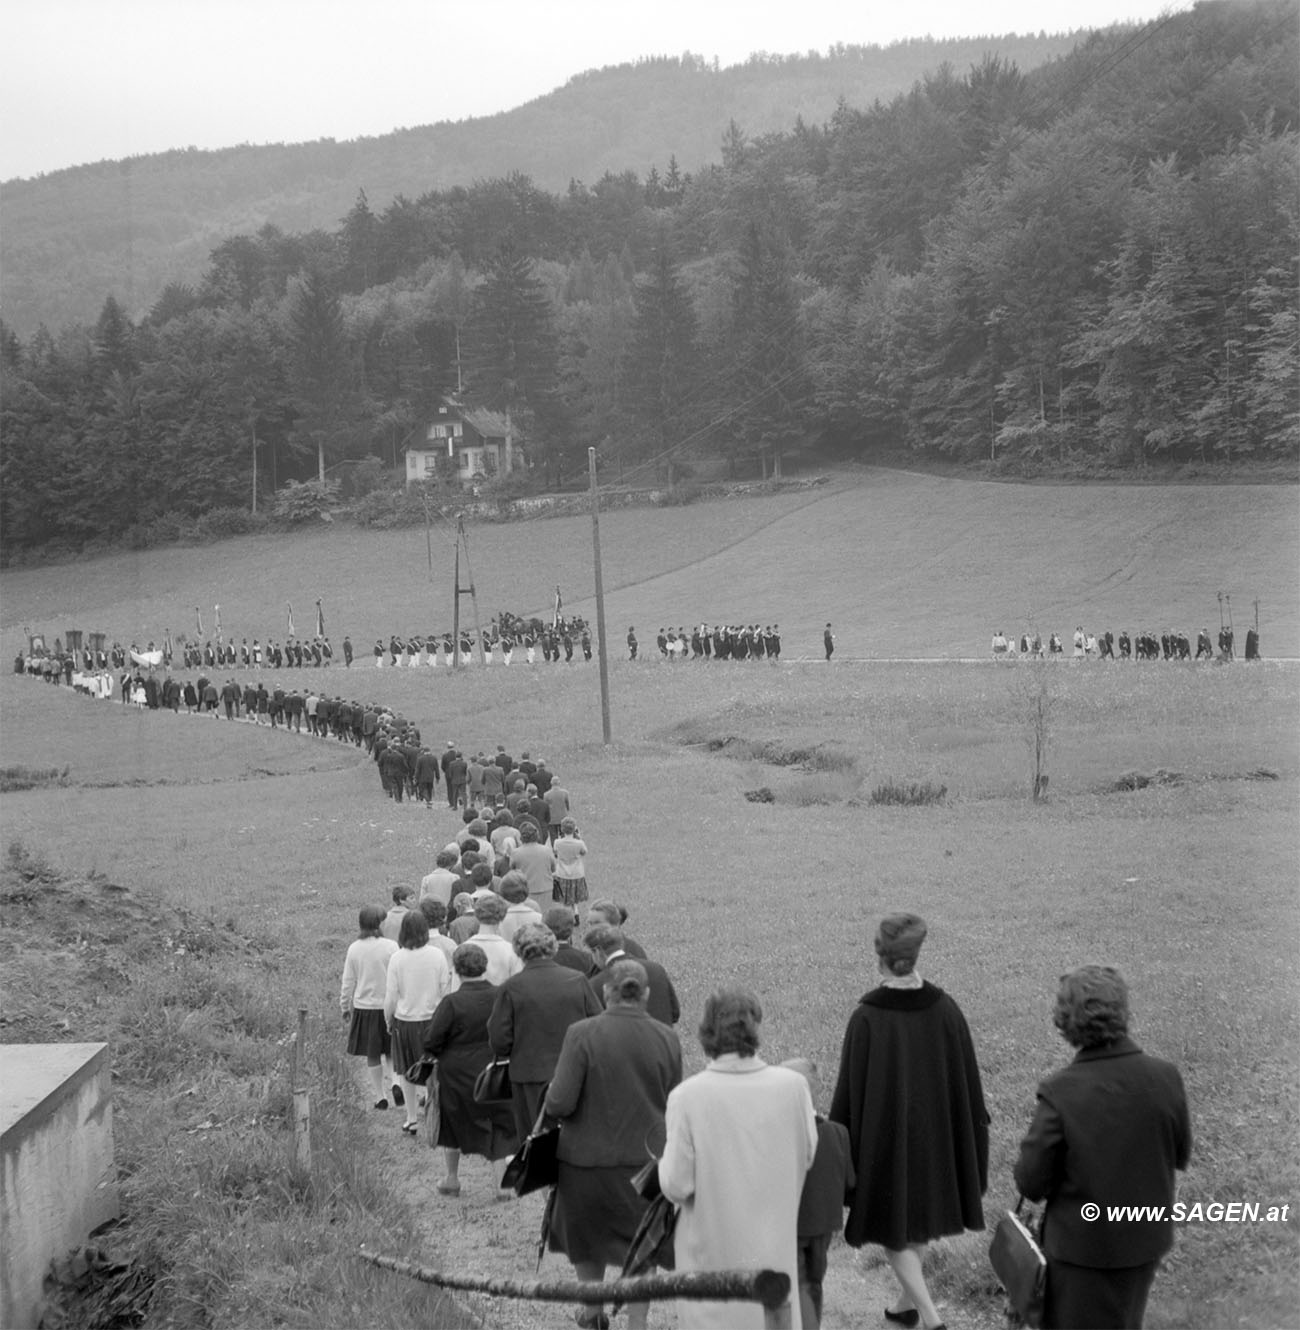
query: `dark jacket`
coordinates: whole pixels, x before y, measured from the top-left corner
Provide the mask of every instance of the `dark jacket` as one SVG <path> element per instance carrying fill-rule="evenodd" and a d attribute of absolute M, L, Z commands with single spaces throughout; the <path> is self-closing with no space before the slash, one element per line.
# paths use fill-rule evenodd
<path fill-rule="evenodd" d="M 491 1045 L 497 1056 L 510 1056 L 511 1081 L 539 1083 L 550 1080 L 568 1027 L 576 1021 L 601 1013 L 601 1004 L 587 980 L 574 970 L 557 964 L 552 958 L 527 960 L 522 971 L 512 976 L 499 988 L 488 1028 Z"/>
<path fill-rule="evenodd" d="M 843 1043 L 837 1084 L 828 1118 L 847 1126 L 858 1183 L 844 1232 L 849 1245 L 877 1244 L 893 1249 L 983 1227 L 981 1197 L 987 1186 L 988 1119 L 970 1031 L 956 1002 L 928 981 L 919 990 L 880 987 L 866 994 L 850 1018 Z"/>
<path fill-rule="evenodd" d="M 648 1138 L 663 1125 L 668 1094 L 682 1079 L 682 1055 L 677 1035 L 639 1008 L 619 1006 L 599 1016 L 578 1021 L 568 1028 L 545 1102 L 546 1113 L 563 1121 L 557 1157 L 584 1167 L 639 1166 L 649 1161 Z"/>
<path fill-rule="evenodd" d="M 609 965 L 621 959 L 636 960 L 646 971 L 649 992 L 647 1011 L 650 1016 L 664 1024 L 671 1026 L 678 1023 L 681 1013 L 679 1000 L 672 983 L 663 966 L 643 956 L 637 957 L 626 950 L 610 958 Z M 604 993 L 605 973 L 601 968 L 591 978 L 592 987 L 603 997 Z"/>
<path fill-rule="evenodd" d="M 1173 1221 L 1105 1220 L 1106 1206 L 1173 1206 L 1176 1171 L 1187 1166 L 1191 1148 L 1190 1116 L 1181 1077 L 1173 1064 L 1145 1055 L 1129 1038 L 1123 1038 L 1111 1044 L 1080 1051 L 1072 1063 L 1039 1084 L 1037 1109 L 1014 1170 L 1017 1186 L 1031 1200 L 1047 1199 L 1043 1246 L 1048 1257 L 1098 1269 L 1132 1267 L 1156 1260 L 1171 1249 L 1173 1238 Z M 1090 1201 L 1103 1209 L 1101 1222 L 1083 1220 L 1080 1208 Z"/>
<path fill-rule="evenodd" d="M 851 1157 L 850 1143 L 847 1130 L 843 1125 L 818 1116 L 816 1120 L 817 1130 L 817 1147 L 812 1165 L 805 1179 L 798 1210 L 797 1233 L 800 1240 L 835 1233 L 842 1225 L 844 1206 L 850 1202 L 856 1179 Z"/>

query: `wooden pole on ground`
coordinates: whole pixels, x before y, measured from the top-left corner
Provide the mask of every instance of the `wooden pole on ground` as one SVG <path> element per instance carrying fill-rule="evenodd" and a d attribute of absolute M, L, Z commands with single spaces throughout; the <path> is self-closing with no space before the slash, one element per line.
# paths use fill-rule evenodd
<path fill-rule="evenodd" d="M 303 1177 L 310 1177 L 312 1165 L 309 1093 L 305 1086 L 305 1064 L 307 1008 L 298 1009 L 298 1024 L 291 1055 L 295 1166 Z"/>
<path fill-rule="evenodd" d="M 676 1299 L 759 1302 L 764 1308 L 766 1326 L 773 1330 L 790 1324 L 791 1281 L 787 1273 L 769 1270 L 670 1272 L 599 1282 L 568 1279 L 536 1280 L 476 1276 L 444 1272 L 371 1251 L 363 1246 L 357 1255 L 368 1263 L 437 1287 L 533 1301 L 576 1302 L 592 1305 Z"/>
<path fill-rule="evenodd" d="M 607 747 L 611 742 L 611 722 L 605 613 L 599 531 L 598 490 L 596 460 L 596 449 L 589 446 L 588 453 L 593 539 L 599 673 L 601 696 L 602 728 L 602 741 Z"/>

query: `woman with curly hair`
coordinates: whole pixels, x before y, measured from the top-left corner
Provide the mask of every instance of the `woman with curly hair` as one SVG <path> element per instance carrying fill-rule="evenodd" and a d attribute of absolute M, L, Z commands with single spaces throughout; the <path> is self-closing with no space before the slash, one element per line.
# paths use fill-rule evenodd
<path fill-rule="evenodd" d="M 757 997 L 744 989 L 719 989 L 707 998 L 698 1036 L 709 1064 L 670 1093 L 666 1109 L 666 1144 L 658 1169 L 662 1192 L 681 1207 L 675 1237 L 676 1270 L 768 1269 L 786 1272 L 797 1291 L 797 1218 L 802 1188 L 815 1154 L 817 1137 L 813 1105 L 806 1080 L 793 1070 L 768 1064 L 758 1057 L 762 1012 Z M 677 1301 L 679 1330 L 757 1330 L 765 1325 L 764 1310 L 758 1303 Z M 800 1304 L 796 1292 L 788 1306 L 790 1328 L 801 1330 Z"/>
<path fill-rule="evenodd" d="M 1172 1249 L 1174 1234 L 1169 1211 L 1175 1199 L 1175 1172 L 1188 1166 L 1191 1146 L 1190 1118 L 1181 1076 L 1172 1064 L 1147 1055 L 1130 1039 L 1128 989 L 1120 973 L 1110 966 L 1087 965 L 1062 976 L 1053 1015 L 1056 1028 L 1077 1053 L 1071 1064 L 1039 1084 L 1037 1109 L 1015 1168 L 1016 1184 L 1029 1200 L 1046 1199 L 1042 1241 L 1048 1261 L 1044 1327 L 1067 1330 L 1073 1327 L 1141 1328 L 1148 1296 L 1161 1258 Z M 1095 1215 L 1114 1205 L 1138 1207 L 1147 1215 L 1162 1210 L 1167 1217 L 1095 1221 Z"/>
<path fill-rule="evenodd" d="M 574 1022 L 600 1014 L 603 1006 L 583 974 L 555 962 L 557 938 L 543 923 L 523 925 L 513 937 L 513 946 L 523 968 L 501 984 L 489 1023 L 489 1038 L 496 1057 L 509 1057 L 513 1108 L 520 1137 L 526 1136 L 536 1120 L 567 1031 Z"/>
<path fill-rule="evenodd" d="M 443 1149 L 446 1173 L 437 1187 L 440 1194 L 455 1196 L 460 1194 L 459 1166 L 463 1155 L 479 1155 L 490 1161 L 498 1188 L 507 1162 L 518 1146 L 519 1138 L 510 1104 L 478 1103 L 473 1096 L 475 1079 L 492 1058 L 486 1026 L 496 997 L 496 988 L 486 979 L 487 957 L 483 949 L 473 941 L 458 946 L 451 960 L 460 987 L 442 999 L 428 1028 L 423 1053 L 437 1060 L 439 1117 L 438 1144 Z M 513 1192 L 504 1192 L 502 1199 L 513 1199 Z"/>

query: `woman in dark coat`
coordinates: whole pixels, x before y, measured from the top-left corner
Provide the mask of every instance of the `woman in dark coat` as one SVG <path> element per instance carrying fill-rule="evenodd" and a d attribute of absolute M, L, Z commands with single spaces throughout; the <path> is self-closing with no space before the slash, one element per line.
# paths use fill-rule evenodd
<path fill-rule="evenodd" d="M 525 924 L 516 931 L 511 944 L 524 967 L 499 986 L 487 1033 L 494 1053 L 501 1057 L 508 1056 L 516 1127 L 521 1138 L 527 1135 L 536 1121 L 548 1083 L 552 1078 L 566 1033 L 573 1023 L 601 1013 L 603 1005 L 583 975 L 554 961 L 558 939 L 544 924 Z"/>
<path fill-rule="evenodd" d="M 1018 1186 L 1029 1200 L 1047 1199 L 1042 1240 L 1048 1264 L 1044 1327 L 1067 1330 L 1073 1327 L 1140 1328 L 1159 1260 L 1173 1247 L 1174 1226 L 1169 1214 L 1175 1199 L 1175 1171 L 1187 1167 L 1191 1146 L 1190 1118 L 1181 1076 L 1172 1064 L 1147 1055 L 1128 1037 L 1129 1009 L 1127 985 L 1114 968 L 1090 964 L 1061 977 L 1053 1020 L 1065 1040 L 1080 1051 L 1071 1064 L 1039 1085 L 1036 1115 L 1022 1144 L 1014 1175 Z M 1088 1215 L 1116 1204 L 1143 1208 L 1145 1214 L 1162 1211 L 1166 1217 L 1097 1222 Z"/>
<path fill-rule="evenodd" d="M 424 1045 L 425 1055 L 436 1058 L 439 1095 L 439 1144 L 444 1152 L 446 1176 L 436 1189 L 444 1195 L 459 1195 L 460 1186 L 458 1172 L 462 1153 L 480 1155 L 491 1161 L 498 1188 L 505 1165 L 520 1144 L 510 1103 L 480 1104 L 473 1099 L 475 1078 L 492 1059 L 486 1028 L 498 990 L 484 978 L 488 960 L 482 948 L 471 942 L 460 945 L 452 955 L 453 968 L 460 979 L 460 988 L 444 997 L 436 1008 Z"/>
<path fill-rule="evenodd" d="M 923 920 L 912 914 L 895 914 L 883 919 L 874 942 L 883 982 L 864 996 L 848 1022 L 830 1118 L 849 1129 L 857 1184 L 844 1235 L 854 1248 L 869 1243 L 882 1245 L 904 1293 L 898 1305 L 884 1313 L 894 1323 L 933 1330 L 941 1324 L 921 1269 L 924 1247 L 931 1239 L 983 1227 L 981 1198 L 987 1186 L 988 1118 L 971 1036 L 959 1007 L 940 988 L 921 980 L 914 965 L 927 930 Z"/>
<path fill-rule="evenodd" d="M 618 961 L 603 975 L 607 1007 L 603 1014 L 579 1021 L 568 1028 L 545 1102 L 546 1115 L 562 1122 L 558 1151 L 559 1176 L 549 1241 L 550 1249 L 567 1254 L 580 1281 L 602 1281 L 606 1265 L 621 1266 L 647 1204 L 630 1183 L 632 1175 L 649 1161 L 648 1142 L 662 1135 L 668 1093 L 682 1080 L 682 1053 L 676 1033 L 647 1014 L 647 974 L 638 961 Z M 628 1306 L 629 1330 L 645 1326 L 648 1303 L 635 1303 Z M 579 1313 L 579 1325 L 601 1324 L 602 1314 L 598 1308 Z"/>

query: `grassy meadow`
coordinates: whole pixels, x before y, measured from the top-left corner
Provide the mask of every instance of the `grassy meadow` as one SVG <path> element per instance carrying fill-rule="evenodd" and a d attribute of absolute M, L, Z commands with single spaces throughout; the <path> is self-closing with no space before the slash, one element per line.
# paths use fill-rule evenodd
<path fill-rule="evenodd" d="M 596 666 L 430 670 L 331 669 L 350 697 L 380 699 L 415 719 L 434 746 L 527 748 L 559 772 L 591 850 L 590 887 L 630 907 L 629 931 L 670 969 L 684 1002 L 683 1041 L 695 1069 L 694 1023 L 711 985 L 744 982 L 762 995 L 769 1057 L 812 1056 L 832 1082 L 844 1020 L 873 979 L 870 933 L 882 912 L 917 909 L 932 926 L 921 969 L 960 1001 L 973 1029 L 994 1126 L 989 1213 L 1014 1199 L 1009 1168 L 1039 1080 L 1069 1057 L 1049 1018 L 1057 975 L 1086 960 L 1119 964 L 1132 986 L 1137 1041 L 1181 1066 L 1191 1096 L 1195 1147 L 1182 1198 L 1292 1204 L 1283 1226 L 1187 1224 L 1153 1294 L 1149 1326 L 1285 1326 L 1295 1317 L 1300 1160 L 1297 1150 L 1298 716 L 1300 665 L 1016 664 L 870 660 L 875 656 L 982 655 L 991 629 L 1031 610 L 1044 632 L 1076 622 L 1200 626 L 1221 587 L 1262 602 L 1265 655 L 1300 654 L 1294 490 L 1007 486 L 876 475 L 859 485 L 693 508 L 611 514 L 601 520 L 612 624 L 636 623 L 652 657 L 655 626 L 703 617 L 782 622 L 787 654 L 816 656 L 826 617 L 838 627 L 843 663 L 612 663 L 614 745 L 601 747 Z M 240 970 L 257 1038 L 273 1045 L 301 1002 L 325 1045 L 337 1039 L 336 982 L 358 907 L 423 874 L 458 823 L 448 810 L 385 802 L 373 765 L 352 747 L 208 718 L 137 711 L 6 674 L 0 680 L 3 762 L 63 774 L 0 802 L 4 838 L 69 874 L 116 886 L 237 946 L 180 963 Z M 227 633 L 274 635 L 290 598 L 303 628 L 322 593 L 334 642 L 442 626 L 450 616 L 432 605 L 422 533 L 329 531 L 3 575 L 2 634 L 11 656 L 23 622 L 52 634 L 75 624 L 143 640 L 220 600 Z M 542 608 L 557 580 L 578 609 L 589 525 L 560 519 L 472 530 L 474 573 L 486 607 Z M 280 1308 L 292 1263 L 281 1253 L 251 1267 L 212 1303 L 206 1324 L 236 1326 L 275 1306 L 293 1323 L 354 1324 L 319 1301 L 299 1317 Z M 981 1236 L 943 1245 L 938 1282 L 953 1324 L 992 1325 L 997 1313 Z M 1049 799 L 1030 801 L 1029 706 L 1040 683 L 1050 703 Z M 945 784 L 945 801 L 925 808 L 874 806 L 870 791 L 884 781 Z M 62 1032 L 53 1005 L 21 1037 L 87 1038 L 95 1017 L 83 1012 Z M 358 1182 L 331 1185 L 351 1202 L 350 1235 L 365 1227 L 367 1190 Z M 361 1124 L 360 1103 L 337 1108 L 338 1149 Z M 400 1216 L 377 1216 L 375 1246 L 399 1240 Z M 229 1204 L 242 1215 L 258 1196 L 255 1178 Z M 531 1233 L 521 1234 L 515 1273 L 528 1274 Z M 1161 773 L 1146 789 L 1116 790 L 1129 775 Z M 177 1159 L 209 1138 L 176 1132 Z M 766 785 L 773 802 L 744 799 Z"/>

